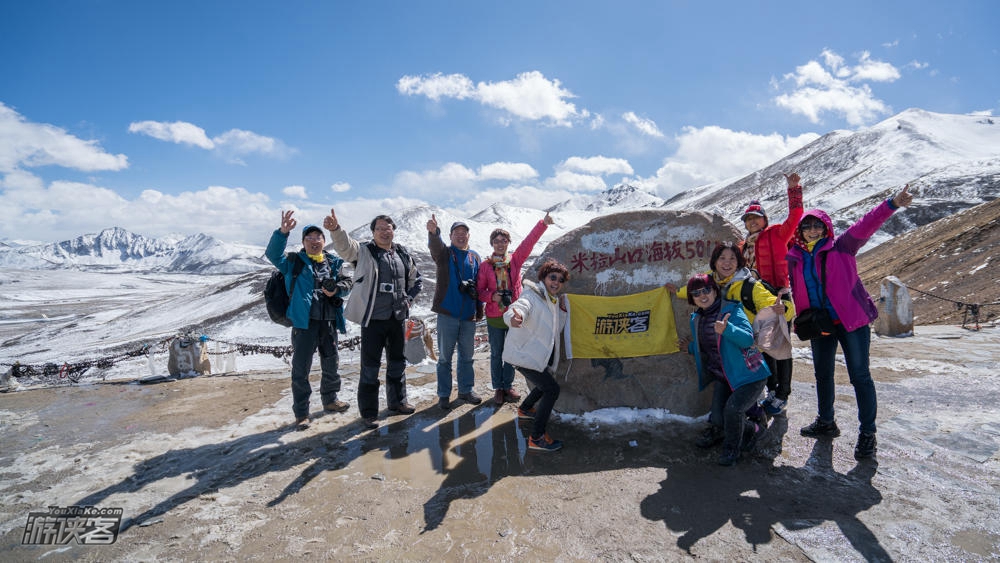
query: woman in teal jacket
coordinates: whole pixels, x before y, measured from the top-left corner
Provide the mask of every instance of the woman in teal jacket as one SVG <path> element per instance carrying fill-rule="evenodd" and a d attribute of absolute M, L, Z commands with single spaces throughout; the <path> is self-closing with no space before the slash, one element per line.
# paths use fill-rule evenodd
<path fill-rule="evenodd" d="M 690 317 L 692 340 L 688 345 L 688 352 L 694 354 L 699 380 L 699 391 L 715 381 L 709 428 L 697 445 L 707 448 L 722 440 L 723 448 L 718 464 L 728 466 L 735 464 L 741 452 L 751 450 L 767 427 L 747 421 L 745 413 L 759 398 L 770 373 L 761 352 L 755 347 L 752 328 L 740 302 L 725 300 L 721 297 L 719 287 L 711 275 L 698 274 L 689 279 L 686 287 L 688 303 L 699 307 Z M 746 424 L 754 424 L 749 430 L 745 439 L 744 433 Z"/>

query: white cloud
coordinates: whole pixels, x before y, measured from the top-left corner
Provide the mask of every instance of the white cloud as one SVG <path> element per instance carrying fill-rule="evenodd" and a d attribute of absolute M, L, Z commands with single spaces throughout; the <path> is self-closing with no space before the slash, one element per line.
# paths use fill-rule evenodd
<path fill-rule="evenodd" d="M 993 109 L 987 109 L 985 110 L 981 110 L 970 112 L 969 115 L 983 117 L 993 117 Z"/>
<path fill-rule="evenodd" d="M 282 188 L 282 192 L 285 196 L 297 198 L 302 199 L 307 199 L 308 197 L 305 187 L 300 185 L 293 185 Z"/>
<path fill-rule="evenodd" d="M 576 105 L 565 100 L 575 97 L 570 91 L 562 88 L 559 79 L 549 80 L 540 71 L 529 71 L 517 75 L 515 79 L 506 81 L 473 83 L 471 79 L 461 74 L 443 75 L 439 73 L 421 76 L 403 76 L 396 84 L 398 93 L 409 96 L 420 95 L 436 101 L 446 98 L 475 100 L 484 105 L 499 109 L 517 118 L 528 121 L 546 121 L 554 125 L 570 127 L 574 121 L 590 116 L 587 110 L 577 110 Z M 502 118 L 500 123 L 509 123 L 508 118 Z"/>
<path fill-rule="evenodd" d="M 349 191 L 351 189 L 351 185 L 346 182 L 338 182 L 331 185 L 330 188 L 334 193 L 341 193 Z"/>
<path fill-rule="evenodd" d="M 848 66 L 843 57 L 830 50 L 823 50 L 820 56 L 823 62 L 811 61 L 796 68 L 795 72 L 787 74 L 784 79 L 793 83 L 795 88 L 774 98 L 774 102 L 780 107 L 804 116 L 814 123 L 819 123 L 822 114 L 829 112 L 842 116 L 850 125 L 859 126 L 890 112 L 891 108 L 882 101 L 876 98 L 867 82 L 892 82 L 900 78 L 899 70 L 889 63 L 872 59 L 867 50 L 858 56 L 858 65 Z M 779 88 L 780 84 L 772 82 Z"/>
<path fill-rule="evenodd" d="M 666 159 L 654 177 L 638 179 L 638 183 L 646 187 L 654 187 L 661 197 L 668 198 L 684 190 L 742 175 L 775 162 L 818 138 L 817 134 L 809 133 L 794 137 L 784 137 L 776 133 L 769 135 L 759 135 L 726 129 L 716 126 L 701 128 L 686 127 L 676 138 L 678 149 L 674 155 Z"/>
<path fill-rule="evenodd" d="M 129 132 L 146 135 L 164 141 L 190 145 L 215 152 L 228 161 L 237 164 L 245 164 L 242 157 L 255 153 L 276 158 L 285 158 L 294 152 L 280 140 L 242 129 L 232 129 L 209 139 L 204 129 L 191 123 L 179 121 L 170 122 L 142 121 L 129 124 Z"/>
<path fill-rule="evenodd" d="M 860 81 L 891 82 L 898 80 L 901 76 L 900 72 L 892 64 L 885 62 L 872 60 L 869 52 L 865 51 L 859 57 L 859 64 L 853 67 L 849 76 L 850 80 L 855 82 Z"/>
<path fill-rule="evenodd" d="M 601 177 L 587 174 L 582 174 L 565 170 L 557 171 L 555 175 L 549 178 L 544 181 L 544 187 L 573 192 L 598 192 L 607 189 L 607 185 Z"/>
<path fill-rule="evenodd" d="M 525 163 L 497 162 L 479 167 L 478 179 L 484 181 L 490 180 L 521 181 L 529 180 L 538 177 L 538 172 L 531 166 Z"/>
<path fill-rule="evenodd" d="M 926 62 L 922 62 L 914 60 L 905 65 L 905 68 L 908 68 L 916 70 L 921 70 L 927 68 L 930 64 Z"/>
<path fill-rule="evenodd" d="M 159 140 L 171 142 L 178 144 L 186 144 L 196 146 L 208 150 L 215 148 L 214 142 L 208 138 L 204 129 L 188 122 L 169 122 L 142 121 L 130 123 L 128 132 L 146 135 Z"/>
<path fill-rule="evenodd" d="M 244 189 L 214 186 L 197 191 L 190 191 L 172 195 L 148 189 L 130 201 L 109 189 L 85 183 L 55 181 L 46 186 L 40 179 L 23 172 L 6 175 L 0 183 L 0 206 L 10 214 L 0 225 L 0 236 L 49 241 L 58 241 L 116 226 L 147 236 L 164 236 L 178 231 L 178 225 L 185 225 L 194 232 L 203 232 L 227 241 L 264 244 L 272 231 L 279 225 L 279 211 L 270 207 L 266 194 L 251 193 Z M 317 210 L 316 219 L 321 220 L 323 211 Z"/>
<path fill-rule="evenodd" d="M 898 46 L 899 44 L 899 40 L 897 39 L 891 42 L 887 42 L 882 44 L 882 47 L 887 48 L 893 48 Z"/>
<path fill-rule="evenodd" d="M 571 157 L 556 166 L 556 171 L 565 171 L 578 172 L 591 175 L 597 175 L 620 174 L 630 175 L 635 172 L 627 160 L 623 159 L 599 156 L 585 158 L 583 157 Z"/>
<path fill-rule="evenodd" d="M 653 120 L 638 117 L 634 112 L 629 111 L 623 114 L 622 117 L 626 122 L 632 125 L 641 132 L 652 137 L 662 138 L 664 135 Z"/>
<path fill-rule="evenodd" d="M 508 187 L 476 191 L 470 199 L 461 204 L 461 209 L 464 214 L 469 216 L 473 215 L 495 203 L 500 203 L 525 208 L 543 210 L 572 197 L 574 193 L 570 191 L 558 189 L 551 187 L 545 188 L 529 185 L 512 185 Z"/>
<path fill-rule="evenodd" d="M 396 174 L 392 184 L 392 191 L 409 194 L 431 200 L 442 198 L 448 201 L 463 201 L 470 193 L 481 189 L 480 183 L 497 181 L 524 182 L 538 177 L 537 170 L 525 163 L 497 162 L 483 165 L 476 171 L 458 163 L 450 162 L 435 170 L 415 171 L 403 171 Z"/>
<path fill-rule="evenodd" d="M 128 158 L 123 154 L 112 155 L 104 151 L 96 140 L 85 141 L 54 125 L 29 122 L 16 111 L 0 102 L 0 172 L 10 173 L 22 168 L 26 168 L 53 165 L 85 171 L 120 170 L 128 167 Z"/>

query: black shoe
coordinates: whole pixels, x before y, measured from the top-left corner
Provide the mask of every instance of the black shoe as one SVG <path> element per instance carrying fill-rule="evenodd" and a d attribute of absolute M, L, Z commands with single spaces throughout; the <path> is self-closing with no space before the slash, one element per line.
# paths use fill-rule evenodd
<path fill-rule="evenodd" d="M 867 433 L 863 432 L 859 434 L 854 453 L 854 457 L 859 460 L 871 458 L 877 453 L 877 441 L 875 433 Z"/>
<path fill-rule="evenodd" d="M 389 410 L 400 414 L 411 414 L 415 412 L 415 408 L 411 405 L 405 402 L 401 403 L 401 404 L 388 407 Z"/>
<path fill-rule="evenodd" d="M 835 421 L 825 422 L 822 421 L 818 418 L 811 424 L 805 427 L 801 428 L 800 433 L 803 436 L 816 438 L 821 437 L 828 437 L 832 438 L 840 435 L 840 431 Z"/>
<path fill-rule="evenodd" d="M 703 431 L 700 438 L 696 441 L 695 445 L 700 448 L 706 449 L 714 447 L 723 441 L 724 437 L 723 428 L 713 425 L 711 425 Z"/>
<path fill-rule="evenodd" d="M 724 466 L 730 466 L 735 465 L 740 456 L 740 451 L 737 449 L 732 449 L 724 448 L 723 452 L 718 459 L 717 464 Z"/>
<path fill-rule="evenodd" d="M 450 407 L 450 402 L 448 397 L 440 397 L 439 399 L 438 406 L 443 410 L 450 410 L 451 406 Z"/>
<path fill-rule="evenodd" d="M 375 429 L 379 427 L 378 419 L 375 417 L 365 417 L 361 420 L 364 428 L 369 429 Z"/>
<path fill-rule="evenodd" d="M 458 394 L 458 399 L 465 401 L 467 403 L 477 405 L 482 403 L 482 399 L 478 395 L 471 391 L 468 393 L 462 393 Z"/>

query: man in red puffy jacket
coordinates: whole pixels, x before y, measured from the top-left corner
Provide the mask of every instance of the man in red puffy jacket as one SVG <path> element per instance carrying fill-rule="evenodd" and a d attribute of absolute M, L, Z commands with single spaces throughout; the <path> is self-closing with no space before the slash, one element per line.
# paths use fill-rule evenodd
<path fill-rule="evenodd" d="M 778 290 L 789 287 L 788 268 L 785 257 L 799 221 L 803 214 L 803 200 L 799 174 L 784 175 L 787 181 L 788 215 L 784 222 L 770 225 L 766 213 L 758 200 L 751 201 L 742 217 L 748 233 L 742 247 L 742 251 L 748 268 L 752 270 L 757 278 L 765 281 Z M 772 415 L 778 414 L 784 411 L 790 392 L 792 359 L 778 360 L 763 354 L 772 374 L 767 381 L 768 396 L 764 403 L 765 410 Z"/>

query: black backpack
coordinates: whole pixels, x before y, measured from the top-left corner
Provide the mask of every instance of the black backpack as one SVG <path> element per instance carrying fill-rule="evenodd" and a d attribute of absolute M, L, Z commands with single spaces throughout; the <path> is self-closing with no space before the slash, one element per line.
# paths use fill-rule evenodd
<path fill-rule="evenodd" d="M 778 296 L 778 289 L 773 286 L 763 279 L 757 279 L 751 276 L 743 280 L 741 287 L 740 297 L 743 307 L 755 315 L 758 313 L 757 309 L 753 299 L 753 290 L 755 283 L 760 283 L 773 295 Z M 782 295 L 782 299 L 790 302 L 790 296 L 786 293 Z"/>
<path fill-rule="evenodd" d="M 284 276 L 280 270 L 276 269 L 268 280 L 264 292 L 264 300 L 268 314 L 272 321 L 286 327 L 292 327 L 292 321 L 286 316 L 290 301 L 289 293 L 286 292 Z M 286 258 L 294 262 L 291 288 L 294 293 L 295 283 L 305 264 L 296 253 L 287 253 Z"/>

